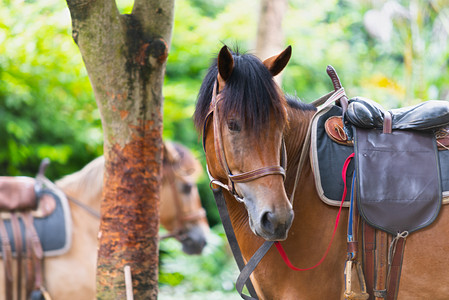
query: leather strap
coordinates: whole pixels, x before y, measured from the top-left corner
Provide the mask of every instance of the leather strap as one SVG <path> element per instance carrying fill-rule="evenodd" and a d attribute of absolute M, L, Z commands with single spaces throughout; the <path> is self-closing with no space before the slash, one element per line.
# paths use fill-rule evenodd
<path fill-rule="evenodd" d="M 384 115 L 383 132 L 385 134 L 391 134 L 392 132 L 392 116 L 390 112 L 389 111 L 385 111 Z"/>
<path fill-rule="evenodd" d="M 363 222 L 364 230 L 363 238 L 364 240 L 364 271 L 366 280 L 367 290 L 372 292 L 369 299 L 373 299 L 380 300 L 380 299 L 393 300 L 397 299 L 404 252 L 405 248 L 405 240 L 408 234 L 399 234 L 390 244 L 388 248 L 388 233 L 380 230 L 376 230 L 365 222 Z"/>
<path fill-rule="evenodd" d="M 340 80 L 337 74 L 335 69 L 330 65 L 328 65 L 326 71 L 329 76 L 330 77 L 334 87 L 335 91 L 336 91 L 342 88 L 342 85 Z M 347 111 L 348 105 L 348 99 L 346 95 L 345 95 L 338 99 L 338 100 L 342 109 L 342 115 L 343 117 L 346 111 Z"/>
<path fill-rule="evenodd" d="M 17 299 L 21 299 L 22 287 L 22 259 L 23 249 L 22 238 L 22 234 L 18 217 L 16 212 L 12 212 L 11 215 L 11 225 L 13 234 L 15 249 L 17 264 Z"/>
<path fill-rule="evenodd" d="M 170 187 L 172 191 L 175 204 L 175 209 L 176 213 L 174 219 L 175 223 L 173 228 L 167 235 L 160 236 L 160 240 L 172 237 L 179 238 L 177 239 L 181 240 L 185 239 L 185 234 L 188 230 L 188 224 L 187 223 L 196 221 L 206 217 L 206 212 L 203 207 L 200 207 L 194 211 L 184 211 L 185 206 L 183 204 L 179 194 L 177 190 L 176 183 L 176 176 L 175 171 L 172 166 L 170 166 L 164 169 L 164 173 L 165 179 Z"/>
<path fill-rule="evenodd" d="M 212 189 L 221 220 L 232 252 L 235 260 L 241 273 L 245 266 L 242 254 L 235 235 L 223 194 L 222 188 L 215 188 L 217 189 Z M 253 300 L 254 299 L 258 299 L 254 288 L 249 277 L 252 271 L 255 267 L 255 266 L 248 275 L 248 277 L 242 279 L 244 283 L 238 283 L 241 288 L 246 284 L 248 290 Z M 248 296 L 242 294 L 242 290 L 238 291 L 243 299 L 243 296 L 248 297 Z M 248 267 L 247 270 L 246 272 L 249 272 Z"/>
<path fill-rule="evenodd" d="M 0 234 L 2 245 L 2 254 L 4 267 L 5 285 L 5 294 L 6 300 L 13 300 L 12 288 L 13 284 L 12 267 L 12 253 L 10 241 L 4 222 L 2 217 L 0 215 Z"/>
<path fill-rule="evenodd" d="M 27 248 L 28 264 L 28 271 L 29 273 L 27 277 L 27 292 L 28 296 L 33 290 L 40 290 L 43 286 L 43 272 L 42 268 L 43 250 L 37 233 L 34 227 L 33 221 L 33 217 L 30 212 L 25 212 L 21 215 L 25 226 L 25 232 Z"/>
<path fill-rule="evenodd" d="M 373 293 L 376 300 L 385 299 L 387 294 L 386 283 L 387 271 L 387 267 L 388 245 L 387 247 L 388 241 L 388 236 L 386 232 L 380 230 L 376 230 L 376 252 L 375 269 L 374 288 Z"/>
<path fill-rule="evenodd" d="M 256 179 L 262 177 L 270 175 L 281 175 L 285 178 L 285 171 L 283 167 L 279 166 L 273 166 L 269 167 L 265 167 L 252 171 L 251 171 L 236 175 L 228 175 L 231 180 L 238 183 L 241 182 L 248 182 Z"/>
<path fill-rule="evenodd" d="M 367 290 L 371 292 L 374 288 L 374 272 L 375 256 L 376 242 L 375 229 L 369 225 L 365 222 L 362 222 L 363 230 L 363 261 L 364 271 L 366 282 Z M 370 293 L 370 300 L 374 299 L 373 295 Z"/>
<path fill-rule="evenodd" d="M 259 249 L 255 253 L 248 262 L 242 270 L 237 279 L 236 284 L 236 288 L 242 298 L 246 300 L 251 300 L 258 299 L 257 296 L 249 297 L 242 293 L 243 287 L 248 282 L 250 282 L 250 276 L 259 263 L 271 247 L 274 242 L 270 241 L 265 241 Z"/>
<path fill-rule="evenodd" d="M 222 101 L 221 95 L 217 94 L 218 80 L 216 80 L 214 84 L 212 97 L 209 112 L 206 118 L 203 128 L 203 147 L 205 151 L 205 131 L 209 118 L 212 117 L 214 136 L 214 145 L 217 158 L 219 162 L 226 174 L 228 181 L 226 189 L 232 193 L 237 198 L 241 198 L 235 190 L 234 183 L 251 181 L 269 175 L 282 175 L 285 181 L 286 153 L 284 142 L 282 140 L 281 151 L 281 166 L 276 166 L 262 167 L 258 169 L 238 174 L 232 174 L 226 159 L 221 133 L 219 108 L 218 104 Z"/>
<path fill-rule="evenodd" d="M 100 218 L 100 212 L 97 211 L 83 203 L 76 199 L 68 195 L 66 195 L 66 197 L 69 201 L 85 210 L 85 211 L 93 216 L 98 219 Z"/>
<path fill-rule="evenodd" d="M 392 261 L 389 267 L 388 281 L 387 290 L 387 299 L 397 299 L 399 288 L 400 279 L 404 252 L 405 246 L 406 238 L 398 238 L 394 253 L 392 253 Z"/>

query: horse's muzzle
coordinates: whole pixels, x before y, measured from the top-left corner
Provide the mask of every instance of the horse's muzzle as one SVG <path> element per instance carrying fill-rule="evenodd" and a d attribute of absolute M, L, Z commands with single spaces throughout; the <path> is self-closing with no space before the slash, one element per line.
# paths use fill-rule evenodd
<path fill-rule="evenodd" d="M 250 218 L 250 224 L 253 231 L 256 234 L 268 241 L 280 241 L 286 239 L 293 220 L 294 216 L 293 210 L 289 210 L 282 215 L 281 216 L 269 211 L 267 211 L 261 214 L 258 224 L 252 223 Z"/>
<path fill-rule="evenodd" d="M 183 252 L 190 255 L 197 255 L 201 254 L 203 250 L 207 243 L 206 238 L 206 234 L 203 229 L 199 226 L 195 226 L 190 228 L 190 230 L 185 233 L 180 240 L 182 247 Z"/>

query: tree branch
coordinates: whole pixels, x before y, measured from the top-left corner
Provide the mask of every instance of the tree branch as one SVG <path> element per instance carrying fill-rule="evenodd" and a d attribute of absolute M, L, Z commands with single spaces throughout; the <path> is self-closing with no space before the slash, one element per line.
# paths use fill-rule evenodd
<path fill-rule="evenodd" d="M 140 23 L 142 27 L 145 32 L 157 32 L 161 35 L 157 37 L 162 38 L 167 45 L 168 49 L 170 47 L 170 43 L 173 24 L 174 12 L 174 0 L 167 0 L 163 1 L 153 0 L 135 0 L 135 1 L 132 13 Z M 148 37 L 151 38 L 156 38 L 154 37 Z"/>
<path fill-rule="evenodd" d="M 67 4 L 69 8 L 72 21 L 72 36 L 75 42 L 78 46 L 88 69 L 92 62 L 94 65 L 93 69 L 100 64 L 106 63 L 110 60 L 115 61 L 112 56 L 117 53 L 116 49 L 123 41 L 123 26 L 121 26 L 120 15 L 114 0 L 103 0 L 99 1 L 91 0 L 67 0 Z"/>

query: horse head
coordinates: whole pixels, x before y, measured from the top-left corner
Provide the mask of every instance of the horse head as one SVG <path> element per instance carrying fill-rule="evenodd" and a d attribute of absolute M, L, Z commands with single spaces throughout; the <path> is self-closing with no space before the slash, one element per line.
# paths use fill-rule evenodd
<path fill-rule="evenodd" d="M 163 181 L 162 183 L 160 209 L 160 219 L 162 226 L 170 232 L 167 236 L 174 237 L 181 242 L 183 251 L 188 254 L 200 254 L 206 244 L 206 239 L 209 232 L 209 228 L 206 216 L 205 211 L 202 207 L 196 182 L 202 172 L 202 168 L 199 162 L 188 149 L 179 144 L 170 142 L 164 142 Z"/>
<path fill-rule="evenodd" d="M 290 46 L 279 54 L 262 62 L 253 55 L 233 53 L 224 45 L 205 78 L 201 87 L 194 117 L 197 128 L 203 128 L 203 143 L 210 175 L 214 178 L 212 182 L 221 186 L 232 194 L 239 201 L 243 202 L 247 212 L 251 230 L 257 235 L 267 240 L 284 240 L 292 223 L 293 211 L 284 188 L 285 166 L 285 151 L 283 145 L 283 132 L 287 124 L 286 101 L 272 77 L 282 71 L 290 59 L 291 51 Z"/>

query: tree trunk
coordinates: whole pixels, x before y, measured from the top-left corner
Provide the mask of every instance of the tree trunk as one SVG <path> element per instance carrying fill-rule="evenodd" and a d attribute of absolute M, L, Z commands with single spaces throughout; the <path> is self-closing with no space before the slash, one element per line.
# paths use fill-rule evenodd
<path fill-rule="evenodd" d="M 124 266 L 129 265 L 131 269 L 134 294 L 135 299 L 157 299 L 158 287 L 158 240 L 159 218 L 159 190 L 161 179 L 162 145 L 162 88 L 166 60 L 170 43 L 173 23 L 174 0 L 135 0 L 132 13 L 128 15 L 120 15 L 114 0 L 67 0 L 72 20 L 72 35 L 81 52 L 95 95 L 101 116 L 104 133 L 105 170 L 103 200 L 101 206 L 101 217 L 97 271 L 97 297 L 101 299 L 124 299 L 126 295 L 125 289 Z"/>
<path fill-rule="evenodd" d="M 256 55 L 263 60 L 279 53 L 285 48 L 284 41 L 284 37 L 282 27 L 282 21 L 287 10 L 288 5 L 287 0 L 260 0 L 260 5 L 259 18 L 256 43 Z M 274 78 L 280 86 L 281 83 L 281 75 L 279 75 Z"/>

